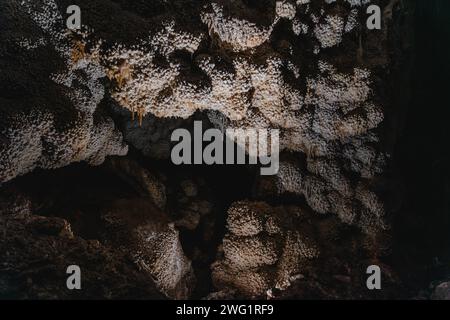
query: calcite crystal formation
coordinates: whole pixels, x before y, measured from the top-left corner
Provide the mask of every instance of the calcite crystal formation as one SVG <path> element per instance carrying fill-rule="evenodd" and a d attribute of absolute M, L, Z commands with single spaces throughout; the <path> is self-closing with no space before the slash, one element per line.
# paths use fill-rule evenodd
<path fill-rule="evenodd" d="M 301 208 L 293 207 L 273 207 L 263 202 L 257 202 L 242 201 L 233 204 L 228 211 L 227 226 L 228 232 L 223 241 L 223 257 L 214 263 L 212 267 L 212 275 L 215 286 L 219 288 L 230 288 L 235 289 L 248 296 L 259 297 L 264 296 L 270 289 L 286 289 L 302 271 L 302 266 L 319 256 L 320 251 L 311 228 L 308 228 L 308 220 Z"/>
<path fill-rule="evenodd" d="M 50 46 L 61 58 L 66 69 L 48 75 L 55 85 L 66 87 L 77 114 L 72 126 L 58 139 L 52 114 L 32 108 L 29 115 L 15 114 L 15 118 L 2 130 L 8 144 L 3 144 L 3 182 L 38 167 L 53 168 L 75 161 L 86 160 L 94 164 L 101 163 L 107 154 L 124 154 L 126 150 L 110 118 L 94 121 L 95 112 L 106 90 L 99 80 L 105 76 L 111 83 L 110 96 L 142 125 L 144 115 L 151 114 L 160 118 L 188 118 L 197 111 L 204 111 L 218 128 L 268 128 L 281 130 L 280 149 L 306 154 L 308 178 L 298 193 L 309 194 L 308 202 L 317 212 L 338 214 L 346 222 L 352 222 L 354 213 L 343 213 L 342 205 L 335 209 L 319 197 L 325 192 L 327 197 L 350 198 L 356 193 L 376 200 L 368 182 L 383 173 L 390 151 L 382 147 L 381 134 L 389 102 L 376 85 L 383 76 L 379 71 L 390 66 L 387 32 L 390 26 L 388 18 L 382 30 L 368 30 L 365 24 L 367 6 L 372 3 L 387 9 L 387 1 L 264 1 L 260 3 L 245 1 L 231 1 L 170 2 L 156 1 L 140 14 L 133 25 L 129 20 L 137 9 L 120 2 L 106 1 L 79 1 L 83 12 L 83 29 L 75 32 L 66 30 L 62 17 L 66 1 L 42 0 L 37 2 L 26 1 L 19 7 L 12 0 L 11 5 L 29 17 L 40 30 L 40 42 Z M 363 39 L 380 44 L 378 59 L 368 58 L 367 50 L 374 51 Z M 95 19 L 101 6 L 115 12 L 109 19 Z M 117 36 L 117 26 L 136 25 L 125 32 L 128 38 Z M 382 216 L 382 207 L 370 211 Z M 175 11 L 184 4 L 187 11 Z M 23 140 L 34 141 L 23 146 Z M 35 45 L 25 50 L 36 51 Z M 26 154 L 18 163 L 19 154 Z M 21 39 L 22 49 L 27 42 Z M 358 207 L 346 211 L 360 211 Z"/>
<path fill-rule="evenodd" d="M 150 201 L 139 200 L 121 200 L 111 206 L 111 209 L 106 209 L 102 218 L 105 222 L 106 227 L 105 238 L 109 242 L 128 251 L 131 259 L 143 272 L 152 276 L 158 289 L 169 297 L 176 299 L 187 299 L 195 286 L 195 277 L 189 260 L 185 256 L 179 238 L 179 232 L 163 212 L 152 206 Z"/>
<path fill-rule="evenodd" d="M 68 0 L 5 0 L 0 9 L 2 47 L 0 51 L 0 184 L 38 168 L 53 169 L 84 160 L 93 165 L 101 164 L 107 155 L 125 155 L 128 149 L 108 107 L 113 104 L 125 111 L 139 129 L 121 128 L 134 146 L 148 156 L 166 154 L 169 147 L 167 128 L 157 128 L 164 121 L 170 121 L 170 127 L 201 112 L 218 129 L 278 129 L 280 133 L 280 151 L 292 156 L 282 161 L 278 175 L 272 178 L 274 186 L 271 196 L 279 197 L 293 195 L 302 200 L 320 217 L 333 214 L 345 225 L 353 226 L 373 237 L 389 229 L 391 210 L 385 200 L 386 173 L 390 163 L 395 123 L 392 78 L 401 56 L 402 29 L 397 26 L 408 6 L 393 0 L 163 0 L 133 2 L 122 0 L 77 0 L 82 12 L 82 30 L 68 30 L 65 23 L 67 7 L 73 3 Z M 247 296 L 257 296 L 271 288 L 285 288 L 299 271 L 300 266 L 320 255 L 319 246 L 305 228 L 285 222 L 302 218 L 292 209 L 250 201 L 234 203 L 228 211 L 227 235 L 223 241 L 223 255 L 213 266 L 213 281 L 218 288 L 227 287 L 241 291 Z M 111 225 L 127 230 L 123 236 L 125 243 L 133 243 L 133 261 L 156 278 L 156 286 L 169 297 L 188 297 L 193 282 L 190 262 L 183 256 L 176 227 L 167 223 L 157 229 L 147 217 L 124 214 L 125 210 L 108 212 L 103 218 Z M 153 200 L 162 208 L 165 201 L 161 186 L 148 177 L 134 182 L 145 184 Z M 382 30 L 369 30 L 366 26 L 368 5 L 381 7 Z M 121 167 L 125 175 L 143 171 L 130 167 Z M 197 224 L 184 222 L 192 230 Z"/>
<path fill-rule="evenodd" d="M 48 75 L 54 86 L 63 86 L 76 114 L 68 127 L 59 135 L 53 114 L 49 111 L 31 108 L 28 113 L 14 113 L 7 126 L 2 129 L 5 142 L 2 146 L 2 180 L 5 181 L 38 167 L 53 168 L 75 161 L 86 160 L 93 164 L 101 163 L 108 154 L 126 154 L 120 135 L 109 118 L 94 121 L 95 112 L 106 90 L 99 79 L 106 76 L 112 82 L 111 97 L 141 123 L 144 116 L 149 113 L 162 118 L 187 118 L 197 111 L 208 112 L 211 120 L 218 128 L 271 128 L 281 130 L 281 149 L 302 153 L 307 156 L 309 179 L 307 189 L 313 194 L 308 198 L 314 209 L 322 213 L 341 211 L 315 198 L 327 184 L 327 193 L 348 198 L 354 193 L 372 193 L 366 182 L 383 172 L 389 153 L 381 148 L 380 133 L 389 101 L 381 98 L 373 82 L 381 77 L 379 69 L 389 67 L 387 32 L 389 24 L 387 19 L 383 30 L 366 30 L 366 5 L 375 4 L 388 8 L 387 1 L 265 1 L 259 3 L 244 1 L 201 1 L 195 4 L 185 1 L 169 3 L 157 1 L 139 16 L 138 26 L 148 26 L 148 30 L 129 30 L 136 38 L 120 41 L 113 37 L 117 31 L 113 24 L 126 24 L 134 9 L 122 3 L 116 5 L 111 1 L 79 1 L 83 12 L 83 29 L 74 33 L 66 29 L 63 19 L 65 1 L 43 0 L 37 2 L 26 1 L 20 6 L 12 0 L 10 7 L 26 15 L 40 31 L 35 45 L 27 48 L 27 39 L 16 39 L 23 50 L 36 51 L 41 46 L 51 46 L 66 68 Z M 363 38 L 380 43 L 380 57 L 376 60 L 365 59 L 365 45 Z M 99 6 L 125 11 L 121 18 L 117 11 L 106 21 L 93 20 Z M 181 13 L 170 10 L 182 4 L 194 11 Z M 345 214 L 344 220 L 350 223 L 352 214 Z M 112 25 L 108 33 L 107 23 Z"/>
<path fill-rule="evenodd" d="M 81 44 L 71 46 L 64 26 L 62 16 L 54 2 L 37 3 L 30 1 L 8 1 L 2 7 L 2 22 L 5 18 L 7 28 L 1 32 L 2 42 L 7 46 L 2 51 L 1 99 L 0 152 L 0 183 L 29 172 L 36 168 L 52 169 L 68 165 L 73 162 L 86 161 L 93 165 L 101 164 L 107 155 L 126 155 L 128 148 L 122 141 L 122 135 L 116 128 L 111 118 L 95 111 L 106 92 L 101 80 L 104 75 L 103 68 L 92 59 L 88 60 L 80 56 Z M 14 12 L 19 12 L 20 21 L 14 21 Z M 16 29 L 15 24 L 21 24 L 21 28 Z M 50 67 L 44 67 L 50 62 Z"/>
<path fill-rule="evenodd" d="M 361 181 L 353 184 L 343 173 L 341 169 L 334 163 L 325 159 L 314 161 L 309 159 L 305 167 L 294 161 L 282 161 L 280 164 L 280 169 L 279 173 L 275 179 L 276 190 L 275 194 L 292 194 L 303 196 L 310 207 L 315 211 L 322 214 L 333 212 L 340 218 L 343 223 L 360 227 L 362 231 L 368 234 L 374 234 L 381 231 L 389 229 L 389 224 L 387 220 L 384 203 L 376 193 L 371 191 L 370 187 L 367 182 Z"/>

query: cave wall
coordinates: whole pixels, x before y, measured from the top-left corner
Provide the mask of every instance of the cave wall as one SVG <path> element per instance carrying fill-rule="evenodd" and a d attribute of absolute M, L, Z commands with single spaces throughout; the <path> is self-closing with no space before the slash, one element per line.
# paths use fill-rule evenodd
<path fill-rule="evenodd" d="M 83 29 L 76 31 L 67 30 L 64 19 L 70 1 L 60 0 L 19 1 L 7 0 L 0 10 L 3 47 L 0 52 L 2 64 L 0 102 L 0 183 L 5 183 L 39 168 L 54 169 L 81 161 L 100 166 L 109 155 L 126 156 L 130 145 L 147 156 L 159 158 L 168 148 L 168 127 L 174 128 L 200 111 L 216 128 L 259 128 L 280 130 L 282 155 L 279 174 L 268 181 L 258 177 L 257 185 L 268 187 L 255 193 L 269 197 L 293 196 L 304 201 L 291 208 L 278 201 L 274 216 L 270 218 L 271 204 L 254 202 L 235 202 L 229 209 L 225 237 L 212 271 L 216 291 L 233 290 L 248 297 L 265 295 L 268 289 L 274 287 L 285 289 L 306 269 L 315 267 L 309 262 L 333 254 L 329 241 L 349 228 L 354 237 L 375 261 L 387 252 L 393 218 L 398 208 L 392 173 L 392 153 L 401 125 L 408 85 L 403 89 L 392 79 L 404 79 L 404 68 L 408 61 L 412 4 L 393 0 L 279 1 L 222 0 L 204 1 L 162 1 L 140 2 L 112 0 L 77 1 L 82 10 Z M 175 283 L 165 284 L 166 275 L 162 274 L 157 283 L 169 296 L 190 273 L 189 262 L 179 250 L 176 258 L 185 265 Z M 369 30 L 366 26 L 367 6 L 377 4 L 382 9 L 382 30 Z M 236 230 L 234 219 L 244 219 L 250 230 Z M 170 228 L 171 241 L 178 247 L 177 231 Z M 248 251 L 256 253 L 249 261 L 241 261 Z M 296 215 L 292 231 L 289 213 Z"/>

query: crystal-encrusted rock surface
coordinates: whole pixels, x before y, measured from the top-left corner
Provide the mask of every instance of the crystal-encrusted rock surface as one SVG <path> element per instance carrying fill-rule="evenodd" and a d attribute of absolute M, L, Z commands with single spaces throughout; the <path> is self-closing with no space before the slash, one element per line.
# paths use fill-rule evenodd
<path fill-rule="evenodd" d="M 78 32 L 67 31 L 64 21 L 66 1 L 41 0 L 20 2 L 10 1 L 3 11 L 17 13 L 24 21 L 24 28 L 3 34 L 8 45 L 3 54 L 16 56 L 13 64 L 7 66 L 2 81 L 10 90 L 4 94 L 2 136 L 1 180 L 7 181 L 36 167 L 53 168 L 84 160 L 94 164 L 102 163 L 106 155 L 123 155 L 128 151 L 110 118 L 101 114 L 99 105 L 106 92 L 121 106 L 129 110 L 140 121 L 147 113 L 162 118 L 187 118 L 197 111 L 209 112 L 211 122 L 220 128 L 275 128 L 281 130 L 281 149 L 303 153 L 307 159 L 306 172 L 294 192 L 305 194 L 313 209 L 321 213 L 337 213 L 347 223 L 359 223 L 365 230 L 367 221 L 385 227 L 381 219 L 385 209 L 379 202 L 371 181 L 381 175 L 391 154 L 382 140 L 385 119 L 391 103 L 381 84 L 392 64 L 389 32 L 394 26 L 388 13 L 394 2 L 380 1 L 174 1 L 154 1 L 150 4 L 130 4 L 120 1 L 81 1 L 83 29 Z M 365 24 L 367 17 L 365 10 L 370 3 L 385 8 L 383 30 L 368 30 Z M 148 143 L 133 144 L 142 150 L 159 140 L 140 138 Z M 109 78 L 111 85 L 108 91 L 100 78 Z M 12 27 L 18 22 L 9 17 L 6 25 Z M 46 66 L 44 55 L 50 55 L 51 67 Z M 350 204 L 352 198 L 357 198 L 362 206 Z M 283 168 L 281 180 L 290 179 Z M 29 87 L 28 82 L 38 83 L 22 92 L 20 88 Z M 335 204 L 335 197 L 348 199 Z M 25 68 L 20 62 L 31 58 Z M 147 131 L 143 129 L 139 135 L 145 137 Z"/>
<path fill-rule="evenodd" d="M 9 182 L 36 169 L 54 169 L 83 161 L 91 165 L 101 165 L 108 156 L 125 156 L 130 148 L 148 158 L 167 159 L 170 147 L 170 134 L 173 129 L 190 125 L 193 116 L 199 115 L 218 129 L 236 128 L 279 129 L 282 158 L 278 175 L 267 179 L 258 177 L 252 200 L 237 199 L 223 211 L 224 226 L 217 256 L 211 267 L 211 285 L 218 295 L 235 293 L 250 297 L 272 294 L 272 289 L 284 290 L 314 267 L 314 260 L 331 257 L 327 264 L 338 257 L 330 253 L 330 234 L 313 234 L 322 230 L 341 236 L 345 228 L 351 228 L 346 255 L 351 256 L 357 243 L 366 250 L 364 262 L 370 262 L 368 256 L 384 252 L 394 212 L 389 175 L 392 148 L 397 134 L 396 119 L 400 110 L 393 80 L 408 40 L 404 24 L 410 14 L 408 7 L 394 0 L 176 0 L 169 1 L 84 0 L 5 0 L 0 9 L 0 184 Z M 190 259 L 184 255 L 179 229 L 194 231 L 204 223 L 200 209 L 185 209 L 175 220 L 164 210 L 171 196 L 166 194 L 167 185 L 139 164 L 115 159 L 106 165 L 131 186 L 140 188 L 139 198 L 119 199 L 101 207 L 104 227 L 108 230 L 120 229 L 122 233 L 103 234 L 102 241 L 130 248 L 131 259 L 145 276 L 154 277 L 154 287 L 172 299 L 190 297 L 195 282 Z M 66 28 L 66 8 L 74 3 L 81 7 L 82 29 L 74 32 Z M 367 30 L 368 5 L 379 5 L 382 13 L 382 30 Z M 191 205 L 203 207 L 189 183 L 178 181 Z M 293 197 L 303 205 L 284 205 L 284 197 Z M 321 220 L 331 221 L 332 227 L 320 228 Z M 27 215 L 20 218 L 26 224 L 35 220 Z M 66 230 L 68 222 L 51 220 L 64 226 L 58 232 Z M 269 197 L 275 204 L 257 201 Z M 139 211 L 160 213 L 140 216 Z"/>

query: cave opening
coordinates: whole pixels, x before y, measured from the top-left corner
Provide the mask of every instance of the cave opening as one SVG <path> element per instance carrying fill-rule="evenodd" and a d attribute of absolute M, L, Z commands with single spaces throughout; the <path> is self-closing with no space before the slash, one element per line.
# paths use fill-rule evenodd
<path fill-rule="evenodd" d="M 74 233 L 86 240 L 105 241 L 104 236 L 108 231 L 105 227 L 102 215 L 123 200 L 129 202 L 130 208 L 149 197 L 135 179 L 139 180 L 138 175 L 146 175 L 148 170 L 165 185 L 166 203 L 162 209 L 171 217 L 179 231 L 181 245 L 185 254 L 191 261 L 197 281 L 190 298 L 203 298 L 213 291 L 210 266 L 217 259 L 218 251 L 226 231 L 226 212 L 233 202 L 252 198 L 256 177 L 259 173 L 259 165 L 174 165 L 170 159 L 153 159 L 143 155 L 142 152 L 131 146 L 128 155 L 124 157 L 111 157 L 99 166 L 91 166 L 85 163 L 78 163 L 54 170 L 46 170 L 38 169 L 6 184 L 5 189 L 16 190 L 32 199 L 35 214 L 46 217 L 56 217 L 65 219 L 69 222 Z M 128 162 L 133 164 L 135 171 L 127 171 L 126 167 Z M 192 119 L 205 119 L 200 113 Z M 205 210 L 210 212 L 198 214 L 192 210 L 200 211 Z M 148 210 L 160 210 L 151 204 Z M 192 120 L 187 120 L 187 128 Z M 141 127 L 134 122 L 136 128 Z"/>

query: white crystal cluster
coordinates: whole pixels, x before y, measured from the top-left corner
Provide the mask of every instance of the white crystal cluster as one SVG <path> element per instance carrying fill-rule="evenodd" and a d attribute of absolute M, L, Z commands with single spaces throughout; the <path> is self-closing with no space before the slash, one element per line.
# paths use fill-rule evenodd
<path fill-rule="evenodd" d="M 102 219 L 105 223 L 107 230 L 115 230 L 107 235 L 112 238 L 112 242 L 128 252 L 131 260 L 135 263 L 137 267 L 149 275 L 154 281 L 156 285 L 166 296 L 176 299 L 187 299 L 195 282 L 191 262 L 185 255 L 179 238 L 179 232 L 167 217 L 165 213 L 154 207 L 145 198 L 133 201 L 127 200 L 118 200 L 102 215 Z"/>
<path fill-rule="evenodd" d="M 1 133 L 5 138 L 5 143 L 0 144 L 0 182 L 5 182 L 15 177 L 29 172 L 36 168 L 52 169 L 68 165 L 73 162 L 86 161 L 93 165 L 100 165 L 108 155 L 125 155 L 128 149 L 122 141 L 122 135 L 116 128 L 111 118 L 104 117 L 99 121 L 94 121 L 94 114 L 105 93 L 104 87 L 99 80 L 105 75 L 101 66 L 96 61 L 84 58 L 74 62 L 71 54 L 73 50 L 61 25 L 62 18 L 54 1 L 46 0 L 37 5 L 32 1 L 23 1 L 22 5 L 34 21 L 42 30 L 57 51 L 66 62 L 67 69 L 58 74 L 53 75 L 53 80 L 57 83 L 66 88 L 67 95 L 74 106 L 76 115 L 73 123 L 66 124 L 66 128 L 62 130 L 58 128 L 61 124 L 55 122 L 53 114 L 49 111 L 34 109 L 27 113 L 16 113 L 7 127 Z M 84 87 L 74 85 L 80 82 Z M 30 50 L 35 48 L 28 46 Z"/>
<path fill-rule="evenodd" d="M 277 17 L 269 26 L 261 26 L 253 22 L 233 17 L 228 17 L 224 15 L 222 6 L 214 1 L 211 5 L 211 12 L 202 12 L 202 20 L 208 27 L 210 35 L 216 34 L 220 40 L 232 46 L 234 50 L 238 51 L 257 47 L 269 40 L 269 38 L 278 19 Z M 280 13 L 285 15 L 285 10 L 280 7 Z"/>
<path fill-rule="evenodd" d="M 241 201 L 233 204 L 228 211 L 227 228 L 228 232 L 223 241 L 223 258 L 215 262 L 212 267 L 213 281 L 217 287 L 230 287 L 238 290 L 246 295 L 258 297 L 264 295 L 267 291 L 275 288 L 280 289 L 286 289 L 297 274 L 301 272 L 301 267 L 305 264 L 319 256 L 319 250 L 312 235 L 305 234 L 307 222 L 303 222 L 302 232 L 291 222 L 297 219 L 301 219 L 303 215 L 301 208 L 272 207 L 262 202 Z"/>
<path fill-rule="evenodd" d="M 281 162 L 279 174 L 276 178 L 278 192 L 295 194 L 304 196 L 309 206 L 316 212 L 325 214 L 331 212 L 335 213 L 343 223 L 359 226 L 365 233 L 372 234 L 390 228 L 386 222 L 386 215 L 383 201 L 371 190 L 370 185 L 362 180 L 357 182 L 352 182 L 342 169 L 333 162 L 327 159 L 320 159 L 318 160 L 308 161 L 306 169 L 291 161 L 287 161 Z"/>
<path fill-rule="evenodd" d="M 90 96 L 83 96 L 86 92 L 73 89 L 72 99 L 84 116 L 85 132 L 90 132 L 92 115 L 104 92 L 97 80 L 105 73 L 114 84 L 111 96 L 122 106 L 137 114 L 140 120 L 148 113 L 165 118 L 174 117 L 187 118 L 197 111 L 207 111 L 212 122 L 219 128 L 266 128 L 279 129 L 281 133 L 280 149 L 304 153 L 307 159 L 307 166 L 298 170 L 298 176 L 279 177 L 281 185 L 296 185 L 294 192 L 305 196 L 309 205 L 319 213 L 336 213 L 346 222 L 361 225 L 360 221 L 383 216 L 383 210 L 376 202 L 358 198 L 362 190 L 373 198 L 377 197 L 370 191 L 370 181 L 383 171 L 387 156 L 381 151 L 377 130 L 384 120 L 384 107 L 374 102 L 371 69 L 354 66 L 341 70 L 319 52 L 339 45 L 347 34 L 353 34 L 368 1 L 277 1 L 263 13 L 241 1 L 230 2 L 219 0 L 209 2 L 198 15 L 204 32 L 193 33 L 169 17 L 145 38 L 130 46 L 119 43 L 109 45 L 110 49 L 91 53 L 73 63 L 67 72 L 54 76 L 55 81 L 70 87 L 81 70 L 87 74 L 87 86 Z M 67 53 L 73 50 L 55 21 L 59 19 L 54 2 L 47 0 L 43 9 L 31 14 L 50 36 L 57 50 L 69 60 L 74 60 Z M 292 36 L 309 43 L 315 54 L 308 71 L 297 56 L 295 44 L 284 41 L 286 52 L 281 54 L 270 38 L 282 20 L 292 25 Z M 119 139 L 115 135 L 106 148 L 102 148 L 111 136 L 111 126 L 103 125 L 91 134 L 75 144 L 102 150 L 95 156 L 81 151 L 76 159 L 86 158 L 98 164 L 106 153 L 124 153 L 123 149 L 114 147 Z M 212 42 L 215 50 L 206 50 L 199 48 L 204 41 Z M 69 152 L 58 164 L 68 161 L 72 158 Z M 39 144 L 29 154 L 39 154 Z M 97 143 L 88 143 L 92 137 L 97 137 Z M 25 158 L 28 165 L 37 161 Z M 290 192 L 290 187 L 279 192 Z"/>

